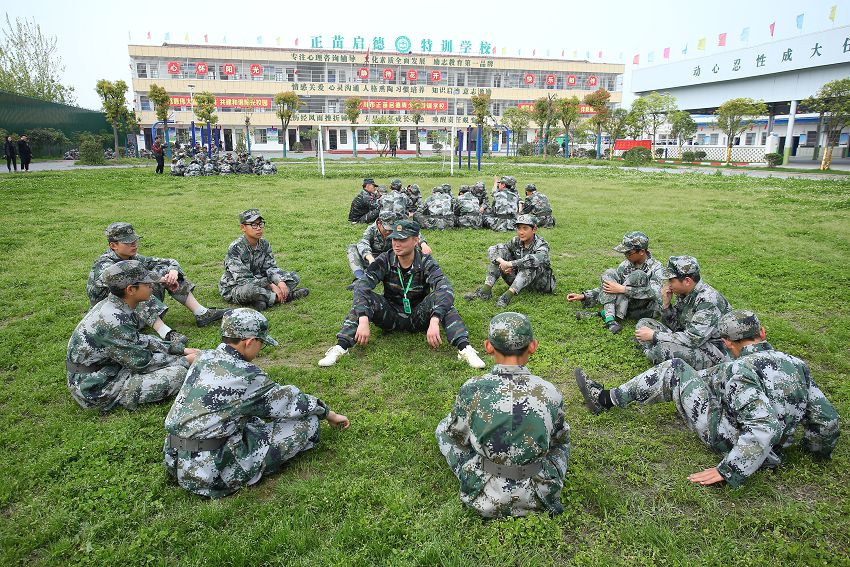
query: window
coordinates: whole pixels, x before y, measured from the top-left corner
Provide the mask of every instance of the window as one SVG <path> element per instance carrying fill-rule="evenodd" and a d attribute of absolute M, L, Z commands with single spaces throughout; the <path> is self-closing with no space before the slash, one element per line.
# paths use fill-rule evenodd
<path fill-rule="evenodd" d="M 136 67 L 137 71 L 137 77 L 140 78 L 147 78 L 147 65 L 144 63 L 137 63 Z"/>
<path fill-rule="evenodd" d="M 458 73 L 456 77 L 456 86 L 465 86 L 466 84 L 466 74 L 462 73 Z"/>
<path fill-rule="evenodd" d="M 264 128 L 254 128 L 254 139 L 255 143 L 260 144 L 267 144 L 267 130 Z"/>
<path fill-rule="evenodd" d="M 501 87 L 502 83 L 502 75 L 497 73 L 492 76 L 492 84 L 491 82 L 492 87 L 497 88 Z"/>
<path fill-rule="evenodd" d="M 336 71 L 333 69 L 328 69 L 327 80 L 327 82 L 332 83 L 336 82 Z"/>
<path fill-rule="evenodd" d="M 761 136 L 761 145 L 766 145 L 767 137 L 767 132 L 763 132 Z"/>
<path fill-rule="evenodd" d="M 341 145 L 345 145 L 349 142 L 347 142 L 347 138 L 348 130 L 346 129 L 340 129 L 339 132 L 339 144 Z"/>
<path fill-rule="evenodd" d="M 815 147 L 817 140 L 817 131 L 807 131 L 806 136 L 806 140 L 805 147 Z"/>
<path fill-rule="evenodd" d="M 357 139 L 357 144 L 361 144 L 364 145 L 368 144 L 368 131 L 364 129 L 356 129 Z"/>
<path fill-rule="evenodd" d="M 277 129 L 278 134 L 277 139 L 278 137 L 277 143 L 281 145 L 285 144 L 284 143 L 286 131 L 282 129 Z"/>
<path fill-rule="evenodd" d="M 140 95 L 139 99 L 140 105 L 140 109 L 144 111 L 148 111 L 153 110 L 151 103 L 148 97 L 143 95 Z"/>
<path fill-rule="evenodd" d="M 330 113 L 338 113 L 338 99 L 328 99 L 326 102 L 325 112 Z"/>
<path fill-rule="evenodd" d="M 708 145 L 718 145 L 719 141 L 719 133 L 715 133 L 710 135 L 710 140 Z"/>
<path fill-rule="evenodd" d="M 753 133 L 747 133 L 745 137 L 745 145 L 750 146 L 755 144 L 756 133 L 752 132 Z"/>
<path fill-rule="evenodd" d="M 498 102 L 494 102 L 496 103 L 492 103 L 492 114 L 495 116 L 501 116 L 502 114 L 502 103 Z"/>
<path fill-rule="evenodd" d="M 296 80 L 296 76 L 295 69 L 293 68 L 287 68 L 286 70 L 285 68 L 286 76 L 286 80 L 290 82 L 295 82 Z"/>

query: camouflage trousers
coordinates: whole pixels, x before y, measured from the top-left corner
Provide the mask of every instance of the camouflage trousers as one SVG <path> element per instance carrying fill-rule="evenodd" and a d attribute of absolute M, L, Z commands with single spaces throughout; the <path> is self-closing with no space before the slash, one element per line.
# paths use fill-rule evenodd
<path fill-rule="evenodd" d="M 718 345 L 714 342 L 708 341 L 697 347 L 690 347 L 678 343 L 665 341 L 658 341 L 654 344 L 650 341 L 639 341 L 648 360 L 655 365 L 678 357 L 695 369 L 700 370 L 731 360 L 723 344 Z M 649 328 L 656 332 L 673 332 L 667 326 L 653 319 L 644 318 L 638 321 L 635 329 Z"/>
<path fill-rule="evenodd" d="M 352 244 L 347 247 L 346 252 L 349 265 L 353 275 L 357 270 L 364 271 L 368 267 L 368 263 L 366 261 L 361 255 L 356 244 Z M 373 255 L 377 257 L 377 254 Z"/>
<path fill-rule="evenodd" d="M 482 228 L 483 224 L 483 217 L 479 214 L 472 214 L 468 215 L 463 215 L 457 216 L 455 221 L 455 225 L 460 228 Z"/>
<path fill-rule="evenodd" d="M 692 431 L 696 433 L 704 444 L 714 450 L 723 453 L 728 453 L 737 440 L 737 427 L 729 421 L 726 415 L 712 415 L 712 409 L 719 407 L 712 396 L 709 386 L 713 372 L 723 372 L 724 367 L 721 365 L 698 371 L 680 358 L 675 358 L 657 365 L 616 388 L 610 390 L 611 400 L 617 407 L 624 408 L 633 402 L 641 404 L 650 404 L 673 401 L 677 411 Z"/>
<path fill-rule="evenodd" d="M 366 314 L 371 322 L 383 330 L 390 331 L 420 332 L 428 329 L 434 304 L 433 294 L 427 296 L 417 305 L 412 307 L 412 313 L 408 315 L 403 312 L 402 307 L 392 303 L 383 296 L 369 290 L 368 295 L 368 310 Z M 440 320 L 449 343 L 455 346 L 463 342 L 468 342 L 468 331 L 457 310 L 453 306 Z M 346 318 L 340 331 L 336 336 L 338 340 L 351 346 L 355 343 L 354 339 L 359 322 L 359 316 L 353 308 Z"/>
<path fill-rule="evenodd" d="M 417 220 L 420 224 L 421 228 L 426 229 L 435 229 L 442 230 L 454 227 L 454 216 L 444 216 L 446 217 L 439 216 L 417 215 Z"/>
<path fill-rule="evenodd" d="M 141 404 L 159 402 L 175 395 L 182 385 L 186 376 L 188 367 L 181 364 L 174 364 L 144 373 L 132 372 L 128 369 L 121 369 L 115 377 L 108 376 L 108 368 L 94 373 L 67 373 L 67 380 L 70 393 L 80 406 L 87 409 L 97 408 L 107 412 L 119 405 L 129 410 L 134 410 Z"/>
<path fill-rule="evenodd" d="M 630 298 L 624 294 L 612 294 L 602 291 L 601 286 L 595 302 L 602 306 L 606 317 L 615 317 L 622 320 L 627 318 L 637 320 L 644 318 L 652 318 L 660 316 L 660 310 L 657 302 L 654 298 L 638 299 Z M 642 271 L 637 270 L 629 274 L 624 278 L 619 275 L 616 269 L 606 269 L 601 276 L 600 283 L 607 281 L 621 284 L 632 287 L 646 287 L 649 283 L 649 275 Z M 586 303 L 586 307 L 594 306 Z"/>
<path fill-rule="evenodd" d="M 273 306 L 277 300 L 276 294 L 268 288 L 270 281 L 268 278 L 257 278 L 250 283 L 238 285 L 231 288 L 225 293 L 222 293 L 222 297 L 227 301 L 239 305 L 251 306 L 258 302 L 265 302 L 267 308 Z M 300 283 L 300 278 L 296 272 L 283 272 L 283 281 L 291 293 Z"/>
<path fill-rule="evenodd" d="M 495 231 L 514 231 L 516 228 L 516 216 L 512 214 L 511 216 L 490 214 L 485 218 L 484 226 L 488 227 Z"/>
<path fill-rule="evenodd" d="M 195 285 L 184 277 L 181 272 L 178 277 L 178 287 L 173 291 L 169 290 L 163 284 L 157 283 L 152 285 L 152 296 L 149 300 L 139 303 L 134 310 L 140 321 L 139 330 L 143 329 L 147 327 L 152 327 L 155 322 L 163 316 L 168 309 L 164 302 L 166 292 L 176 301 L 181 304 L 185 304 Z"/>
<path fill-rule="evenodd" d="M 546 214 L 542 215 L 535 215 L 538 221 L 538 227 L 546 228 L 550 228 L 555 226 L 555 221 L 554 217 L 550 214 Z"/>
<path fill-rule="evenodd" d="M 315 416 L 297 419 L 283 419 L 267 421 L 255 416 L 249 418 L 238 430 L 229 437 L 225 445 L 214 451 L 181 451 L 171 448 L 167 435 L 163 446 L 165 468 L 181 487 L 196 494 L 213 498 L 221 498 L 237 491 L 244 486 L 255 484 L 264 476 L 276 473 L 287 462 L 300 453 L 313 448 L 319 441 L 319 418 Z"/>
<path fill-rule="evenodd" d="M 484 284 L 492 287 L 501 277 L 517 294 L 524 289 L 546 293 L 554 293 L 556 285 L 556 279 L 550 267 L 543 267 L 514 270 L 515 274 L 506 274 L 500 270 L 498 265 L 491 262 L 496 258 L 505 256 L 508 248 L 503 244 L 491 246 L 488 250 L 488 259 L 491 259 Z"/>

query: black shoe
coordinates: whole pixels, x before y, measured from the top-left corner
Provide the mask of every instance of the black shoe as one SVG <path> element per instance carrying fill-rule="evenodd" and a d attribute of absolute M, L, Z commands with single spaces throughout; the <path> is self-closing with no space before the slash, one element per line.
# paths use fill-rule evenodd
<path fill-rule="evenodd" d="M 577 311 L 576 314 L 576 319 L 579 320 L 588 319 L 593 318 L 599 316 L 599 311 Z"/>
<path fill-rule="evenodd" d="M 513 298 L 515 294 L 509 291 L 507 291 L 500 296 L 497 301 L 495 305 L 498 308 L 503 308 L 508 306 Z"/>
<path fill-rule="evenodd" d="M 477 299 L 487 300 L 491 299 L 492 295 L 492 290 L 486 290 L 482 287 L 478 287 L 475 291 L 465 294 L 464 297 L 466 300 L 471 301 Z"/>
<path fill-rule="evenodd" d="M 585 404 L 590 413 L 596 415 L 607 409 L 599 403 L 599 396 L 604 388 L 604 386 L 588 378 L 582 368 L 576 368 L 575 373 L 576 382 L 584 398 Z"/>
<path fill-rule="evenodd" d="M 346 290 L 351 291 L 353 291 L 354 287 L 355 287 L 358 280 L 356 278 L 352 283 L 347 286 L 346 285 Z"/>
<path fill-rule="evenodd" d="M 221 320 L 227 310 L 211 307 L 202 315 L 196 316 L 196 325 L 199 327 L 204 327 Z"/>
<path fill-rule="evenodd" d="M 259 311 L 263 311 L 267 309 L 267 303 L 263 300 L 257 300 L 251 304 L 251 306 L 254 310 Z"/>
<path fill-rule="evenodd" d="M 606 323 L 606 327 L 612 334 L 616 334 L 620 332 L 623 328 L 622 324 L 615 320 L 610 322 Z"/>
<path fill-rule="evenodd" d="M 287 297 L 285 302 L 288 303 L 308 296 L 311 291 L 307 288 L 298 288 L 291 291 Z"/>
<path fill-rule="evenodd" d="M 188 343 L 188 337 L 172 329 L 165 335 L 165 340 L 174 343 L 181 343 L 185 347 Z"/>

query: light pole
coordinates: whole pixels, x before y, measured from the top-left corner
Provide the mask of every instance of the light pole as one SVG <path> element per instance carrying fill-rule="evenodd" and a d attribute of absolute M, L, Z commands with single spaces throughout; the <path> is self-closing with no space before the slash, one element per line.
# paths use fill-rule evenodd
<path fill-rule="evenodd" d="M 190 112 L 194 115 L 194 105 L 193 98 L 194 88 L 197 86 L 193 83 L 188 83 L 187 86 L 189 90 L 190 94 Z M 194 156 L 195 150 L 195 137 L 194 116 L 193 115 L 193 119 L 190 121 L 192 129 L 191 143 L 192 145 L 192 153 Z"/>
<path fill-rule="evenodd" d="M 452 111 L 452 126 L 450 143 L 451 161 L 450 172 L 450 176 L 453 176 L 454 153 L 455 149 L 455 134 L 456 128 L 457 106 L 457 98 L 459 94 L 460 89 L 456 87 L 453 91 L 454 97 L 454 105 Z"/>

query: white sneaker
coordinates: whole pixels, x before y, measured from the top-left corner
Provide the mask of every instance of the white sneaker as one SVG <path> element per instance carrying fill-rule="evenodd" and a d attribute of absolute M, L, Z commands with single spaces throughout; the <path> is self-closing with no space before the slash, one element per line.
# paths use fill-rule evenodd
<path fill-rule="evenodd" d="M 348 350 L 343 348 L 339 345 L 335 345 L 327 350 L 324 357 L 317 363 L 321 367 L 328 367 L 334 365 L 338 360 L 343 355 L 347 354 Z"/>
<path fill-rule="evenodd" d="M 486 364 L 478 355 L 477 351 L 470 345 L 469 345 L 462 350 L 458 351 L 458 360 L 464 360 L 471 368 L 481 369 L 485 368 Z"/>

